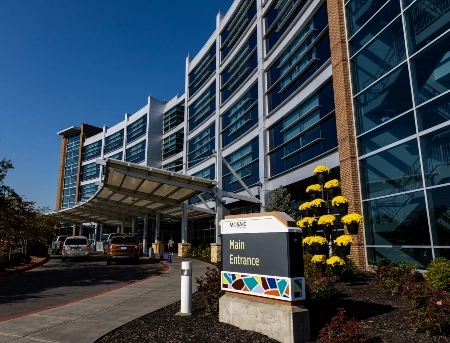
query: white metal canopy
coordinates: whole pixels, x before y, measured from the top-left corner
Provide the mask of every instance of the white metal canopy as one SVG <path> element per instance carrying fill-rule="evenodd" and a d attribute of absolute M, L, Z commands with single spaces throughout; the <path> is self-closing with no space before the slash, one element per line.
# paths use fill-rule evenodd
<path fill-rule="evenodd" d="M 147 215 L 151 218 L 160 213 L 161 220 L 181 221 L 183 209 L 186 205 L 189 219 L 197 218 L 215 214 L 212 210 L 184 204 L 185 200 L 202 193 L 212 193 L 217 182 L 205 179 L 134 164 L 115 160 L 97 160 L 97 163 L 104 165 L 105 171 L 105 176 L 100 188 L 92 198 L 73 207 L 49 214 L 59 221 L 74 223 L 95 222 L 110 225 L 121 225 L 123 221 L 131 223 L 131 217 L 142 217 Z"/>

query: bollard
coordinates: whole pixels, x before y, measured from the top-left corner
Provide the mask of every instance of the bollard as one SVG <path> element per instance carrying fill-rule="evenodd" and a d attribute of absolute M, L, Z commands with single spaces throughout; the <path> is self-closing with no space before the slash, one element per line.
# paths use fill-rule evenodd
<path fill-rule="evenodd" d="M 164 253 L 162 249 L 160 249 L 160 261 L 164 260 Z"/>
<path fill-rule="evenodd" d="M 181 272 L 181 308 L 180 312 L 176 313 L 176 315 L 181 316 L 190 316 L 192 308 L 192 261 L 182 261 Z"/>
<path fill-rule="evenodd" d="M 151 248 L 151 258 L 155 258 L 155 253 L 153 248 Z"/>
<path fill-rule="evenodd" d="M 172 263 L 172 259 L 170 251 L 168 254 L 168 258 L 167 261 L 168 263 Z"/>
<path fill-rule="evenodd" d="M 145 249 L 145 252 L 144 256 L 146 257 L 150 256 L 148 254 L 148 249 Z"/>

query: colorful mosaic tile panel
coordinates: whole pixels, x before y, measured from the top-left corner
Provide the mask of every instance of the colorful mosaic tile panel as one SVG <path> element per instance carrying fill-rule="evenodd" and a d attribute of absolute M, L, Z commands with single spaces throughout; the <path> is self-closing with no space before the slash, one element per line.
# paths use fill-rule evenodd
<path fill-rule="evenodd" d="M 292 301 L 293 300 L 304 298 L 304 278 L 296 278 L 294 279 L 278 277 L 264 276 L 249 274 L 244 274 L 228 272 L 222 272 L 222 290 L 232 291 L 254 295 Z M 293 295 L 291 290 L 293 287 Z"/>

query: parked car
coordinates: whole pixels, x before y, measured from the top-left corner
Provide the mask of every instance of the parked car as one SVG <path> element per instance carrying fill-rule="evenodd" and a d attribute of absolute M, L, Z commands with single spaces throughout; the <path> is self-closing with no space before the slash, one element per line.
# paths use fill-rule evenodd
<path fill-rule="evenodd" d="M 103 253 L 106 254 L 107 254 L 107 252 L 110 241 L 113 237 L 122 236 L 128 236 L 124 233 L 110 233 L 107 238 L 103 243 Z"/>
<path fill-rule="evenodd" d="M 111 238 L 107 252 L 107 265 L 110 265 L 113 260 L 132 259 L 137 265 L 139 262 L 139 254 L 140 250 L 138 242 L 131 236 L 117 236 L 112 238 Z"/>
<path fill-rule="evenodd" d="M 68 258 L 72 259 L 77 258 L 84 258 L 88 260 L 90 255 L 91 248 L 90 244 L 88 240 L 85 236 L 68 236 L 64 242 L 62 249 L 62 260 L 63 262 Z"/>
<path fill-rule="evenodd" d="M 62 249 L 62 247 L 66 238 L 70 236 L 71 235 L 60 235 L 58 236 L 57 236 L 56 240 L 52 242 L 51 253 L 54 254 L 58 255 L 59 253 Z"/>

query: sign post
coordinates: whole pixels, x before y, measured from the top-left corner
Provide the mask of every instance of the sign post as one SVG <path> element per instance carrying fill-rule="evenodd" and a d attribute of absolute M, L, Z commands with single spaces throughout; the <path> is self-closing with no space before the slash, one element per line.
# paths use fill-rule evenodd
<path fill-rule="evenodd" d="M 222 247 L 222 262 L 221 289 L 227 293 L 220 299 L 219 312 L 219 320 L 245 329 L 260 332 L 278 340 L 283 337 L 283 342 L 301 342 L 309 340 L 309 315 L 307 310 L 299 305 L 298 301 L 306 298 L 301 231 L 296 225 L 295 220 L 283 212 L 269 212 L 243 215 L 227 216 L 221 223 Z"/>

